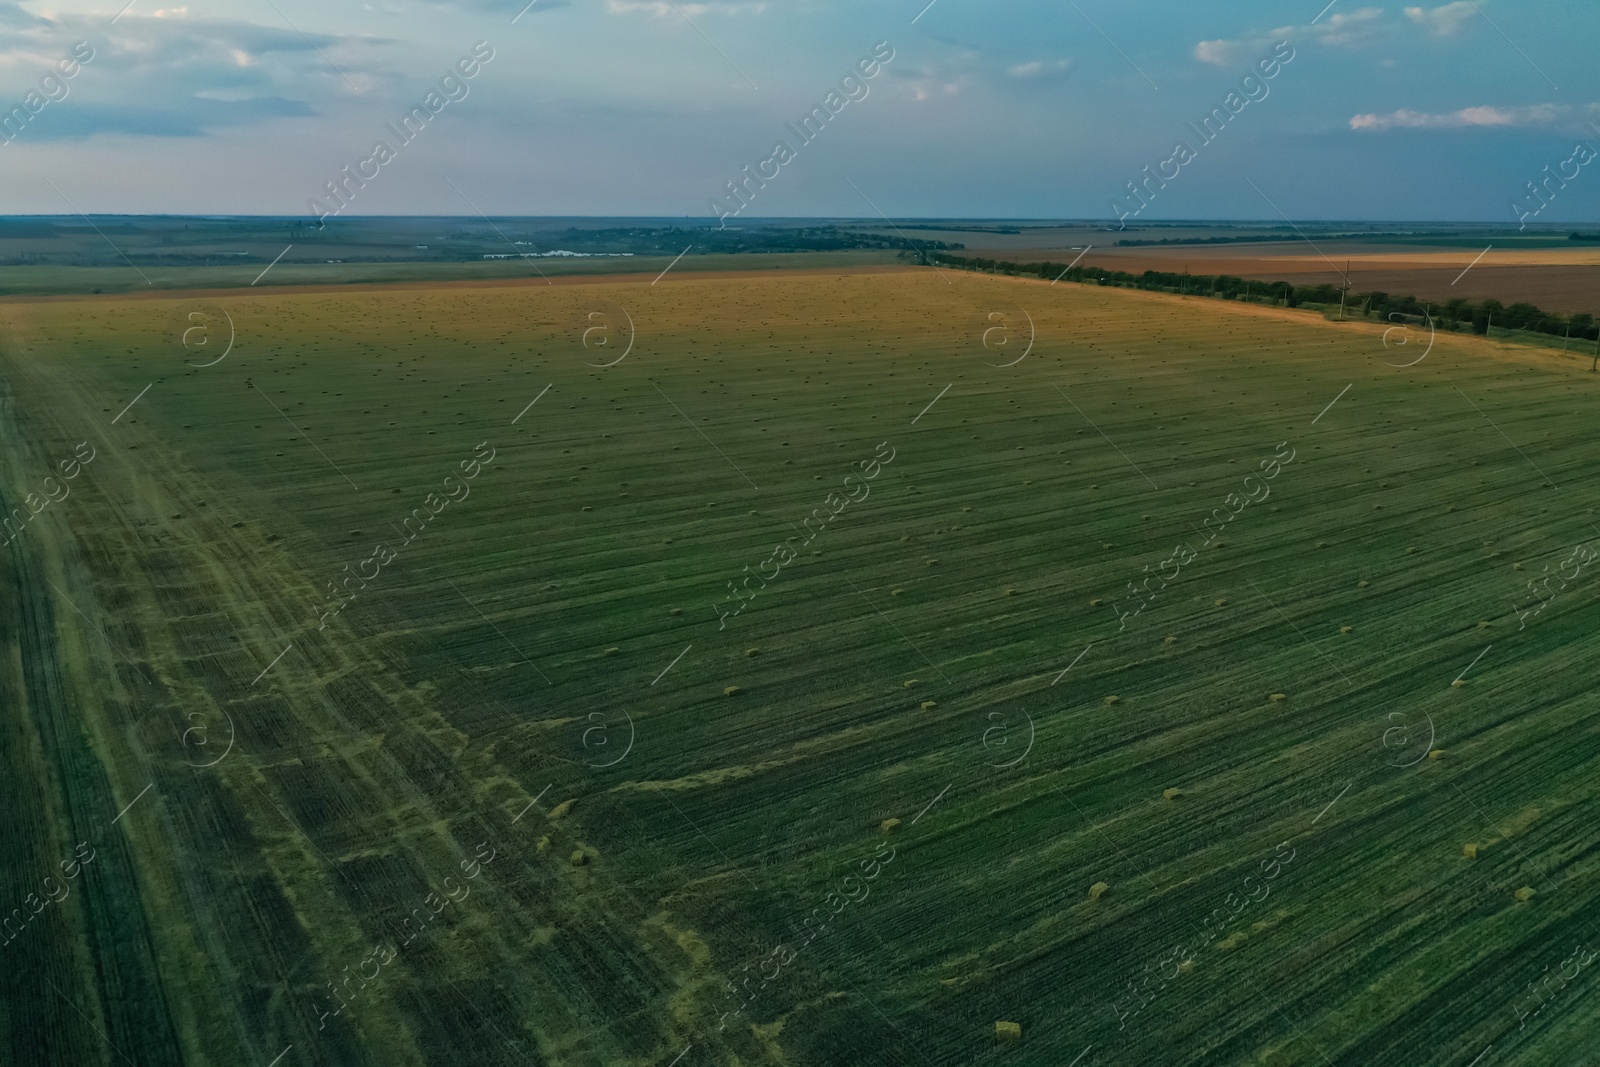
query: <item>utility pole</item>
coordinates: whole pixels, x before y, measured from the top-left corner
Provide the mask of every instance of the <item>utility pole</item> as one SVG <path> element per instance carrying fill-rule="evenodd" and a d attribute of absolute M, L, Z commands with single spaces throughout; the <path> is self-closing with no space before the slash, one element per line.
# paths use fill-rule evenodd
<path fill-rule="evenodd" d="M 1564 341 L 1563 354 L 1566 355 L 1570 341 L 1570 324 L 1568 324 L 1566 331 L 1566 338 Z"/>

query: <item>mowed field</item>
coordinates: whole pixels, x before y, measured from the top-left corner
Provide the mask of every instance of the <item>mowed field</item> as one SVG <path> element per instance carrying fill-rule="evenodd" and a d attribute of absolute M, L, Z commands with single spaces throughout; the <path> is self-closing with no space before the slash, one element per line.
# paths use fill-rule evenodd
<path fill-rule="evenodd" d="M 0 492 L 6 513 L 59 490 L 0 552 L 4 636 L 1 906 L 7 914 L 65 886 L 4 945 L 1 1047 L 7 1063 L 144 1065 L 1341 1064 L 1575 1063 L 1595 1049 L 1600 936 L 1600 704 L 1589 647 L 1600 574 L 1569 562 L 1597 531 L 1596 380 L 1583 362 L 1453 335 L 1398 351 L 1374 327 L 1222 302 L 928 270 L 877 275 L 773 274 L 584 285 L 294 292 L 0 303 Z M 50 490 L 81 441 L 95 458 Z M 81 842 L 95 858 L 63 874 Z"/>

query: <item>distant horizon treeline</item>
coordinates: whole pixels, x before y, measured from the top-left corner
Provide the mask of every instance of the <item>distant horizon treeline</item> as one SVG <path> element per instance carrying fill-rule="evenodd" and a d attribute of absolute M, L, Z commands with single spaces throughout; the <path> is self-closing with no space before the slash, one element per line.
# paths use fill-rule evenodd
<path fill-rule="evenodd" d="M 1012 275 L 1032 275 L 1048 280 L 1060 280 L 1253 302 L 1268 302 L 1291 308 L 1306 305 L 1339 305 L 1342 287 L 1328 284 L 1296 286 L 1286 281 L 1263 281 L 1226 275 L 1197 275 L 1149 270 L 1136 274 L 1086 265 L 1072 266 L 1055 262 L 1026 263 L 933 253 L 926 258 L 942 266 Z M 1430 317 L 1442 328 L 1486 335 L 1491 326 L 1527 330 L 1562 337 L 1570 330 L 1572 338 L 1600 340 L 1600 331 L 1592 314 L 1580 312 L 1567 317 L 1524 302 L 1508 305 L 1491 298 L 1478 301 L 1456 298 L 1436 305 L 1409 295 L 1393 295 L 1382 291 L 1350 292 L 1346 296 L 1347 313 L 1386 318 L 1391 315 Z"/>

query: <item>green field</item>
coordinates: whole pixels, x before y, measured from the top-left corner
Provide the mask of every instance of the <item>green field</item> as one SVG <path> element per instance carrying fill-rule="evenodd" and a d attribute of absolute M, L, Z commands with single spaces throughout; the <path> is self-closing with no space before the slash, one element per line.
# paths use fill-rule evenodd
<path fill-rule="evenodd" d="M 0 552 L 5 638 L 2 910 L 23 909 L 48 875 L 70 890 L 5 943 L 3 1062 L 57 1065 L 499 1065 L 1415 1064 L 1575 1063 L 1596 1048 L 1600 977 L 1573 945 L 1600 946 L 1600 735 L 1583 643 L 1600 598 L 1600 573 L 1565 576 L 1575 546 L 1598 540 L 1590 360 L 1449 335 L 1414 367 L 1370 325 L 1208 300 L 927 270 L 873 275 L 775 273 L 585 284 L 117 298 L 0 303 L 0 503 L 27 520 Z M 216 308 L 232 318 L 233 350 L 177 344 L 194 320 L 223 340 Z M 1535 616 L 1528 583 L 1560 572 L 1567 585 Z M 68 483 L 61 465 L 82 441 L 95 455 Z M 63 883 L 80 841 L 95 857 Z"/>

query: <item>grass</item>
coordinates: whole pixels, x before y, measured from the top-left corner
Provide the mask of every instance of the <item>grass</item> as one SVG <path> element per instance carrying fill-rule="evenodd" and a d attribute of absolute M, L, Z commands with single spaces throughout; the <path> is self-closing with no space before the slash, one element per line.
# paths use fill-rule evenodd
<path fill-rule="evenodd" d="M 1392 369 L 1376 328 L 1221 302 L 926 271 L 883 275 L 760 275 L 566 286 L 225 294 L 238 345 L 214 368 L 187 368 L 167 333 L 181 297 L 6 304 L 0 490 L 8 507 L 85 438 L 100 458 L 0 556 L 7 617 L 5 786 L 12 817 L 0 888 L 17 903 L 82 838 L 103 850 L 73 895 L 9 948 L 7 1041 L 18 1062 L 113 1062 L 67 997 L 137 1063 L 267 1062 L 289 1043 L 307 1063 L 662 1064 L 691 1044 L 696 1062 L 988 1064 L 1021 1053 L 996 1040 L 995 1020 L 1016 1021 L 1029 1062 L 1161 1062 L 1174 1047 L 1212 1063 L 1462 1063 L 1483 1051 L 1561 1063 L 1592 1040 L 1581 982 L 1521 1031 L 1510 996 L 1594 934 L 1597 740 L 1583 643 L 1598 588 L 1581 578 L 1519 631 L 1526 579 L 1595 535 L 1587 368 L 1445 333 L 1417 367 Z M 328 584 L 356 569 L 484 441 L 496 458 L 324 628 Z M 1131 593 L 1285 440 L 1298 456 L 1137 617 Z M 896 454 L 856 499 L 723 626 L 716 608 L 886 443 Z M 1171 983 L 1160 966 L 1282 843 L 1297 856 Z M 570 324 L 600 299 L 629 310 L 639 341 L 617 367 L 593 369 Z M 1022 305 L 1038 328 L 1029 358 L 1003 370 L 970 331 L 985 310 Z M 380 943 L 399 952 L 338 1016 L 331 993 Z M 178 739 L 196 721 L 221 743 L 232 721 L 237 745 L 211 769 Z M 1148 976 L 1157 995 L 1121 1028 L 1115 1004 Z M 467 884 L 460 866 L 482 841 L 497 857 Z M 1490 643 L 1462 690 L 1449 683 Z"/>

